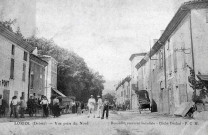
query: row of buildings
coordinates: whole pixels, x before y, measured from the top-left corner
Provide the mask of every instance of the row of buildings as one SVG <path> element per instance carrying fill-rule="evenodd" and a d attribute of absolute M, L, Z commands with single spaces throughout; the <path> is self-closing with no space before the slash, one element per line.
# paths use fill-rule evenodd
<path fill-rule="evenodd" d="M 117 97 L 116 103 L 118 107 L 118 105 L 122 105 L 124 104 L 128 101 L 130 101 L 130 82 L 131 78 L 132 77 L 128 76 L 126 78 L 121 81 L 118 85 L 116 89 L 116 99 Z"/>
<path fill-rule="evenodd" d="M 60 93 L 57 89 L 57 61 L 53 58 L 49 56 L 44 56 L 46 55 L 41 56 L 37 54 L 37 49 L 31 46 L 30 44 L 15 33 L 7 29 L 4 25 L 0 24 L 0 81 L 0 95 L 2 95 L 4 100 L 9 104 L 13 96 L 17 96 L 18 98 L 23 97 L 26 101 L 31 94 L 38 98 L 42 95 L 45 95 L 50 101 L 51 93 L 55 92 Z"/>
<path fill-rule="evenodd" d="M 204 0 L 196 1 L 188 2 L 182 4 L 164 31 L 163 30 L 159 39 L 154 39 L 154 43 L 150 51 L 146 53 L 142 53 L 132 54 L 130 58 L 131 64 L 131 78 L 129 82 L 130 90 L 130 101 L 131 109 L 138 109 L 138 102 L 137 95 L 135 91 L 143 90 L 147 90 L 150 96 L 151 103 L 154 102 L 157 108 L 157 111 L 163 113 L 173 114 L 182 103 L 194 101 L 201 99 L 205 105 L 208 103 L 208 94 L 207 90 L 208 82 L 208 62 L 206 59 L 208 56 L 208 1 Z M 120 83 L 116 89 L 117 95 L 122 92 L 118 89 L 122 89 L 124 83 Z M 117 100 L 120 102 L 124 95 L 120 94 L 121 97 L 117 96 Z M 123 91 L 125 90 L 123 87 Z"/>

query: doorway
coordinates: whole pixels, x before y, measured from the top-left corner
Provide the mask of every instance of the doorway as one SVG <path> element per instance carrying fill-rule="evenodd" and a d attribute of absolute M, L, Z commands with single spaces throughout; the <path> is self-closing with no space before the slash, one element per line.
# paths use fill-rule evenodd
<path fill-rule="evenodd" d="M 10 94 L 10 90 L 4 90 L 3 93 L 3 99 L 4 99 L 6 103 L 6 107 L 5 114 L 8 114 L 9 110 L 9 100 Z"/>

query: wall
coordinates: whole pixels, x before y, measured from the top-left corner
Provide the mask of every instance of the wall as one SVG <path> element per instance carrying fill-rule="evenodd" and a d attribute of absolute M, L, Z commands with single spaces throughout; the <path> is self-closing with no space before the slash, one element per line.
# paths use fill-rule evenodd
<path fill-rule="evenodd" d="M 123 94 L 121 94 L 123 91 L 122 86 L 121 86 L 117 89 L 116 94 L 116 99 L 117 97 L 116 101 L 117 105 L 121 104 L 122 106 L 123 102 Z"/>
<path fill-rule="evenodd" d="M 157 109 L 159 112 L 163 112 L 164 108 L 163 102 L 164 102 L 163 100 L 165 96 L 164 97 L 165 89 L 165 83 L 164 70 L 164 57 L 159 56 L 161 55 L 164 56 L 164 52 L 163 50 L 165 49 L 161 48 L 152 58 L 154 60 L 151 60 L 151 66 L 152 64 L 151 73 L 151 78 L 152 78 L 151 82 L 151 86 L 152 92 L 151 91 L 152 97 L 151 95 L 152 101 L 153 99 L 156 104 L 157 108 Z M 163 62 L 161 63 L 160 63 L 159 59 L 163 60 Z"/>
<path fill-rule="evenodd" d="M 208 57 L 208 37 L 207 39 L 208 31 L 208 10 L 206 9 L 202 9 L 198 10 L 192 10 L 191 15 L 192 25 L 193 41 L 194 55 L 195 71 L 196 75 L 200 73 L 199 72 L 203 75 L 208 75 L 208 69 L 207 67 L 208 63 L 207 59 Z M 208 103 L 208 94 L 206 94 L 206 100 Z M 205 98 L 204 96 L 203 98 Z"/>
<path fill-rule="evenodd" d="M 208 65 L 208 61 L 206 60 L 208 57 L 208 37 L 207 39 L 208 31 L 208 24 L 206 16 L 207 18 L 208 10 L 206 9 L 202 9 L 204 10 L 192 10 L 192 15 L 191 13 L 192 21 L 192 27 L 193 39 L 194 51 L 195 69 L 196 74 L 198 74 L 199 71 L 202 74 L 208 74 L 208 68 L 204 65 Z"/>
<path fill-rule="evenodd" d="M 53 58 L 51 58 L 51 77 L 52 75 L 51 80 L 52 88 L 53 86 L 56 90 L 57 88 L 57 61 Z"/>
<path fill-rule="evenodd" d="M 137 87 L 138 83 L 137 85 L 138 81 L 138 72 L 135 66 L 139 63 L 144 56 L 136 56 L 136 58 L 135 56 L 131 62 L 131 75 L 130 88 L 131 94 L 130 92 L 131 96 L 131 109 L 138 109 L 138 101 L 137 96 L 135 92 L 132 87 L 132 84 L 135 84 Z"/>
<path fill-rule="evenodd" d="M 45 67 L 45 81 L 46 79 L 45 85 L 46 91 L 44 95 L 46 95 L 49 101 L 50 101 L 50 100 L 52 93 L 51 88 L 53 88 L 57 89 L 57 61 L 53 58 L 49 56 L 38 56 L 42 59 L 48 63 L 48 66 Z"/>
<path fill-rule="evenodd" d="M 175 32 L 172 36 L 169 43 L 169 49 L 168 51 L 168 46 L 166 46 L 166 51 L 171 57 L 172 64 L 171 69 L 169 67 L 168 70 L 167 74 L 168 80 L 168 86 L 172 88 L 170 90 L 173 94 L 174 99 L 172 99 L 172 102 L 170 97 L 170 103 L 174 102 L 173 107 L 175 107 L 175 109 L 171 108 L 170 109 L 171 114 L 176 108 L 180 106 L 180 104 L 184 102 L 191 101 L 192 99 L 193 90 L 190 89 L 188 82 L 189 69 L 187 65 L 191 67 L 192 67 L 192 58 L 191 47 L 190 28 L 190 15 L 187 15 L 184 19 L 183 21 L 178 27 Z M 171 79 L 172 77 L 172 82 L 170 81 Z"/>
<path fill-rule="evenodd" d="M 40 96 L 45 94 L 45 67 L 42 65 L 38 63 L 33 60 L 31 60 L 31 72 L 30 70 L 31 74 L 30 79 L 30 94 L 34 94 L 34 92 L 36 96 L 39 97 L 40 97 Z M 32 81 L 32 75 L 34 78 L 33 82 Z M 32 82 L 33 84 L 33 87 L 31 87 L 32 86 Z"/>
<path fill-rule="evenodd" d="M 192 10 L 192 12 L 186 16 L 167 42 L 166 42 L 165 46 L 166 72 L 166 76 L 167 84 L 165 88 L 164 85 L 164 69 L 160 71 L 159 70 L 157 65 L 154 69 L 153 74 L 154 74 L 153 78 L 153 87 L 156 89 L 160 89 L 164 87 L 164 90 L 160 91 L 156 90 L 153 90 L 153 99 L 156 99 L 156 103 L 160 103 L 158 108 L 159 112 L 168 113 L 173 114 L 176 109 L 184 102 L 192 101 L 193 89 L 189 86 L 188 77 L 190 75 L 190 71 L 187 65 L 193 68 L 192 59 L 191 44 L 190 21 L 190 17 L 192 21 L 193 44 L 194 46 L 194 53 L 195 71 L 196 73 L 201 72 L 203 75 L 208 73 L 207 67 L 202 65 L 208 64 L 205 60 L 208 56 L 207 52 L 208 50 L 207 45 L 208 39 L 207 41 L 206 35 L 208 34 L 207 30 L 206 15 L 206 10 Z M 158 80 L 162 81 L 160 86 Z M 155 54 L 156 56 L 159 54 Z M 158 97 L 158 93 L 160 93 L 159 95 Z"/>

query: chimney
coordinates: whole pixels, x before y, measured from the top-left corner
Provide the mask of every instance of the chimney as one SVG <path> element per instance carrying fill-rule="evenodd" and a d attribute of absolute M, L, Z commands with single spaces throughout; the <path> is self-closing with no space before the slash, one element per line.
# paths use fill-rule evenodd
<path fill-rule="evenodd" d="M 37 56 L 38 54 L 38 50 L 36 46 L 35 49 L 32 53 L 33 54 Z"/>

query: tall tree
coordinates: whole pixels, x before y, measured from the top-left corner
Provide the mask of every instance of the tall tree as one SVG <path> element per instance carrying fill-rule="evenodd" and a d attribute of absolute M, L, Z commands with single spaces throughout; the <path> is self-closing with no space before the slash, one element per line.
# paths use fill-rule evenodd
<path fill-rule="evenodd" d="M 53 40 L 48 40 L 44 38 L 37 38 L 33 36 L 33 37 L 29 38 L 28 41 L 33 46 L 38 48 L 39 52 L 39 54 L 44 55 L 49 55 L 56 59 L 58 61 L 57 76 L 57 85 L 58 89 L 66 95 L 69 96 L 75 96 L 77 100 L 87 102 L 88 98 L 92 95 L 97 96 L 97 95 L 101 95 L 104 88 L 103 82 L 104 83 L 105 82 L 103 76 L 98 73 L 99 72 L 94 72 L 93 70 L 89 69 L 83 58 L 82 58 L 72 51 L 62 48 L 55 44 Z"/>

